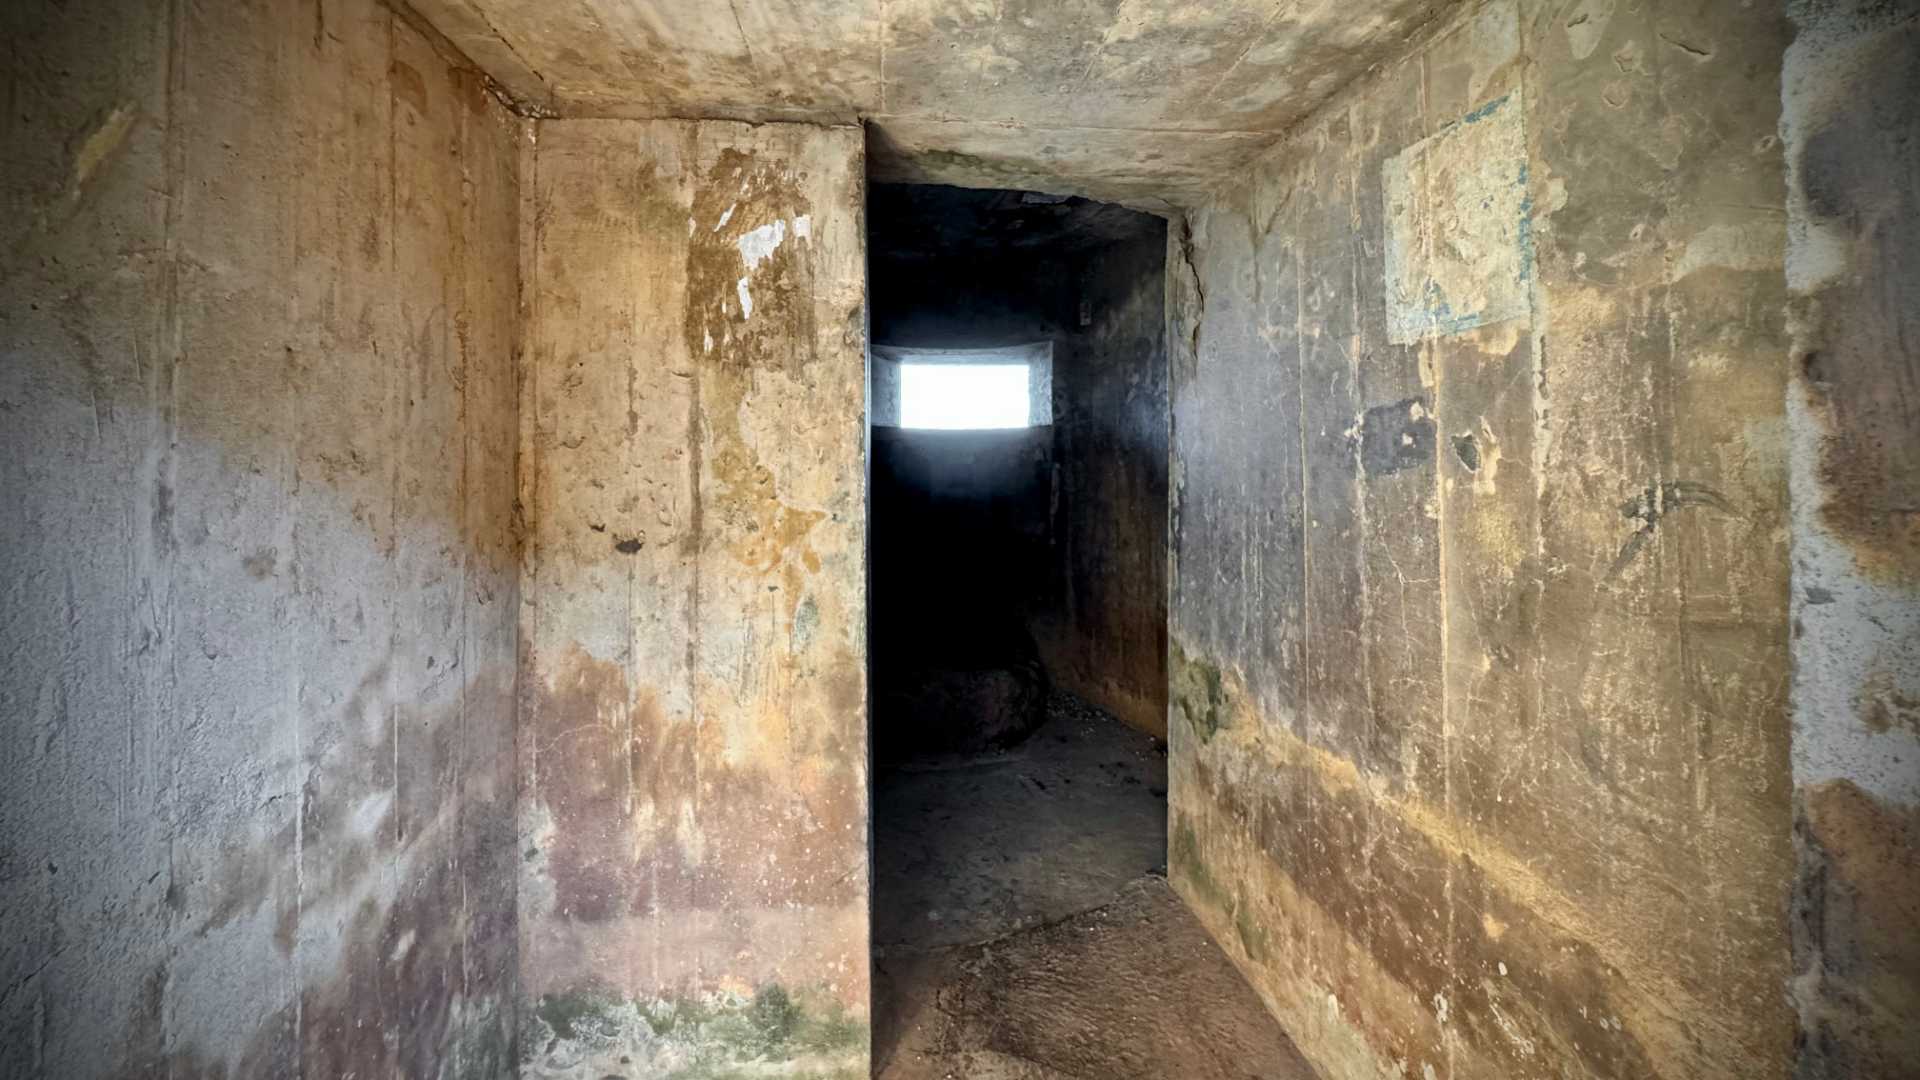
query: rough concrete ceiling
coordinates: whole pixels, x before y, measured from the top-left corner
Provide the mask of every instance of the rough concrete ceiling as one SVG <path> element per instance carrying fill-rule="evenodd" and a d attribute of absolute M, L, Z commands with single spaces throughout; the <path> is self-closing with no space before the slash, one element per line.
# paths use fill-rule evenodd
<path fill-rule="evenodd" d="M 1160 218 L 1111 204 L 1079 197 L 993 189 L 969 189 L 945 185 L 875 183 L 867 191 L 868 251 L 874 261 L 995 257 L 1027 257 L 1034 253 L 1067 254 L 1110 245 L 1148 235 L 1162 227 Z"/>
<path fill-rule="evenodd" d="M 873 123 L 872 168 L 878 179 L 1081 193 L 1139 204 L 1187 201 L 1257 153 L 1362 70 L 1404 52 L 1410 37 L 1457 0 L 649 0 L 414 0 L 414 7 L 527 105 L 562 116 L 668 116 Z"/>

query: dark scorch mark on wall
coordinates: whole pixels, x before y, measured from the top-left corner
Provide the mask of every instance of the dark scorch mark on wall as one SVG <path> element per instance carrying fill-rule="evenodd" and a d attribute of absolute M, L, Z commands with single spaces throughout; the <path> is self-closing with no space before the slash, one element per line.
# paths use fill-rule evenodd
<path fill-rule="evenodd" d="M 1470 432 L 1452 437 L 1451 442 L 1456 457 L 1469 472 L 1478 472 L 1481 462 L 1481 458 L 1475 438 Z"/>
<path fill-rule="evenodd" d="M 1370 408 L 1363 415 L 1359 430 L 1359 447 L 1362 467 L 1368 475 L 1385 475 L 1416 467 L 1433 460 L 1436 435 L 1432 414 L 1418 398 L 1409 398 L 1394 403 Z"/>
<path fill-rule="evenodd" d="M 1706 485 L 1685 481 L 1671 481 L 1663 484 L 1650 484 L 1639 493 L 1620 504 L 1620 511 L 1628 520 L 1639 522 L 1638 527 L 1624 544 L 1609 570 L 1608 579 L 1616 578 L 1635 559 L 1651 537 L 1662 519 L 1675 510 L 1691 506 L 1707 506 L 1731 515 L 1738 513 L 1721 493 Z"/>

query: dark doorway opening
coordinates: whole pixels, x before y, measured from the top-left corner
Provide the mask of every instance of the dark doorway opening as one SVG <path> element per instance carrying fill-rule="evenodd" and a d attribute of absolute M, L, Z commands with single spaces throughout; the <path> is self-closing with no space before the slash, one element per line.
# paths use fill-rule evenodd
<path fill-rule="evenodd" d="M 880 184 L 869 188 L 870 402 L 870 650 L 872 683 L 874 1072 L 883 1079 L 1178 1076 L 1199 1080 L 1310 1076 L 1250 988 L 1166 884 L 1166 638 L 1169 380 L 1165 335 L 1166 223 L 1159 217 L 1088 200 L 1027 192 Z"/>
<path fill-rule="evenodd" d="M 1049 685 L 1071 692 L 1145 733 L 1164 735 L 1167 370 L 1164 330 L 1165 222 L 1155 216 L 1088 200 L 1034 193 L 921 185 L 874 185 L 869 200 L 872 371 L 872 631 L 876 758 L 887 765 L 925 756 L 1010 748 L 1043 721 Z"/>
<path fill-rule="evenodd" d="M 869 192 L 871 484 L 870 615 L 874 746 L 876 1075 L 903 1080 L 959 1069 L 997 1076 L 978 1054 L 1004 1054 L 1076 1075 L 1101 1075 L 1111 1062 L 1070 1060 L 1090 1024 L 1125 1042 L 1142 980 L 1167 985 L 1147 972 L 1209 947 L 1165 887 L 1165 641 L 1168 372 L 1164 335 L 1165 221 L 1118 206 L 1029 192 L 876 184 Z M 1070 954 L 1090 940 L 1081 932 L 1055 942 L 1048 933 L 1118 905 L 1137 908 L 1102 962 Z M 1036 966 L 1095 981 L 1070 992 L 1029 982 Z M 993 1049 L 991 1030 L 1021 1031 L 1028 1048 Z M 1150 1037 L 1177 1055 L 1188 1034 Z M 972 1013 L 933 1003 L 962 997 L 982 1005 Z M 988 952 L 1011 964 L 999 977 L 981 965 Z M 1212 972 L 1244 993 L 1223 959 Z"/>

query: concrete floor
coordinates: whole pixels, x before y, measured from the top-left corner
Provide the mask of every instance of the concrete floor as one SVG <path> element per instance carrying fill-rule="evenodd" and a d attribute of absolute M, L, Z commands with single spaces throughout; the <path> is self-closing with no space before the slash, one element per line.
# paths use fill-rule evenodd
<path fill-rule="evenodd" d="M 1096 1080 L 1177 1077 L 1187 1080 L 1311 1080 L 1315 1075 L 1165 881 L 1165 747 L 1064 693 L 1053 695 L 1046 724 L 1011 752 L 923 761 L 881 773 L 875 781 L 875 1075 L 883 1080 Z"/>

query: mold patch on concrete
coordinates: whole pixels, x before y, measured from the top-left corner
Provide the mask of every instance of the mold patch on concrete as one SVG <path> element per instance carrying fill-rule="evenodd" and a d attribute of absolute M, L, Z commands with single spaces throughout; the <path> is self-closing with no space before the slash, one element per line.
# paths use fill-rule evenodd
<path fill-rule="evenodd" d="M 1190 657 L 1176 640 L 1171 644 L 1170 669 L 1170 703 L 1174 713 L 1183 719 L 1202 743 L 1209 741 L 1225 726 L 1231 724 L 1231 707 L 1220 668 L 1204 660 Z"/>
<path fill-rule="evenodd" d="M 856 1080 L 865 1077 L 864 1060 L 870 1035 L 865 1020 L 848 1013 L 844 1004 L 831 996 L 794 994 L 775 981 L 748 994 L 718 991 L 701 995 L 635 1000 L 592 986 L 543 996 L 528 1010 L 520 1074 L 534 1079 L 644 1075 L 672 1080 L 749 1080 L 760 1076 L 801 1080 Z"/>

